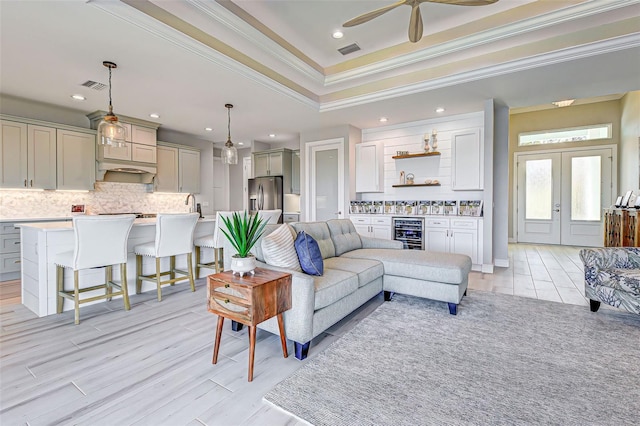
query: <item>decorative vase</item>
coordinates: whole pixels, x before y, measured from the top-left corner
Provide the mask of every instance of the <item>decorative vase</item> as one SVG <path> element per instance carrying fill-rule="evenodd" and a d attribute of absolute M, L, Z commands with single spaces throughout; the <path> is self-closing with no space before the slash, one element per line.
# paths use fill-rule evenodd
<path fill-rule="evenodd" d="M 429 134 L 425 134 L 424 137 L 424 149 L 425 153 L 428 153 L 430 151 L 430 147 L 429 142 L 430 144 L 430 138 Z"/>
<path fill-rule="evenodd" d="M 437 148 L 437 131 L 435 130 L 432 131 L 431 140 L 431 148 L 432 152 L 436 152 Z"/>
<path fill-rule="evenodd" d="M 246 257 L 238 257 L 237 255 L 233 255 L 231 261 L 231 269 L 234 275 L 237 273 L 242 277 L 247 273 L 254 275 L 254 271 L 256 267 L 256 259 L 254 255 L 250 255 Z"/>

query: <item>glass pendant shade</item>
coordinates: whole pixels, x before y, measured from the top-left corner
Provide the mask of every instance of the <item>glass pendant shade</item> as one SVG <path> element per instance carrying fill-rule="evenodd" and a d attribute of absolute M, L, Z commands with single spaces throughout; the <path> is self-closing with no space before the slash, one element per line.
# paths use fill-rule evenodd
<path fill-rule="evenodd" d="M 225 104 L 225 106 L 228 110 L 228 139 L 221 151 L 221 158 L 223 164 L 238 164 L 238 155 L 237 150 L 234 146 L 231 140 L 230 131 L 230 111 L 233 106 L 232 104 Z"/>
<path fill-rule="evenodd" d="M 115 147 L 126 147 L 127 131 L 126 127 L 122 125 L 114 115 L 107 115 L 99 124 L 98 129 L 99 143 L 103 145 L 107 145 Z"/>
<path fill-rule="evenodd" d="M 109 110 L 108 112 L 100 123 L 97 130 L 99 139 L 98 144 L 107 145 L 115 147 L 126 147 L 127 131 L 125 126 L 118 122 L 118 117 L 113 112 L 111 89 L 111 70 L 118 67 L 115 63 L 108 61 L 103 61 L 103 65 L 109 69 Z"/>

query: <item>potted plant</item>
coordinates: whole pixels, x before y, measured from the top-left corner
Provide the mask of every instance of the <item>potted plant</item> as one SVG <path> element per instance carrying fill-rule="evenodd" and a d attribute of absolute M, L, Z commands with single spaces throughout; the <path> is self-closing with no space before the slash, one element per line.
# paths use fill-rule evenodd
<path fill-rule="evenodd" d="M 231 217 L 221 217 L 224 225 L 220 229 L 231 243 L 237 253 L 232 256 L 231 267 L 234 274 L 238 272 L 241 277 L 246 273 L 254 274 L 255 264 L 255 256 L 250 252 L 264 231 L 266 223 L 259 215 L 249 216 L 246 210 L 242 213 L 234 212 Z"/>

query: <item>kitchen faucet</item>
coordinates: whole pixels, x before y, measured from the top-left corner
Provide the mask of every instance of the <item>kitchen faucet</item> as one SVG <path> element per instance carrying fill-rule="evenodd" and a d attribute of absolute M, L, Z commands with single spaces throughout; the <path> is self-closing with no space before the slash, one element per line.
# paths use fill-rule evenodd
<path fill-rule="evenodd" d="M 185 205 L 189 205 L 189 201 L 190 197 L 192 201 L 191 204 L 189 212 L 192 213 L 196 211 L 195 202 L 196 204 L 195 196 L 193 193 L 189 193 L 185 201 Z"/>

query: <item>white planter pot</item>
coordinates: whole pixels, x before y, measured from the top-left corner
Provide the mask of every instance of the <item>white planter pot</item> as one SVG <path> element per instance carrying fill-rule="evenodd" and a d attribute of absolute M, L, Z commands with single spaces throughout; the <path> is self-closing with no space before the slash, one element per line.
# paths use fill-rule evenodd
<path fill-rule="evenodd" d="M 242 277 L 247 273 L 254 275 L 254 270 L 256 267 L 256 261 L 255 256 L 251 255 L 244 258 L 233 255 L 231 261 L 231 269 L 234 274 L 238 273 Z"/>

